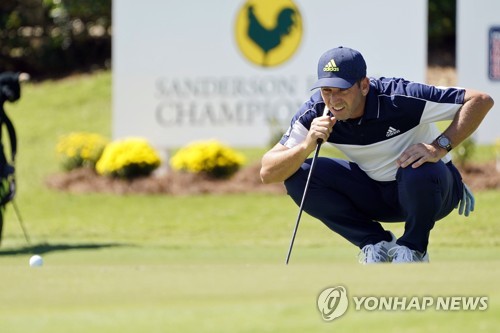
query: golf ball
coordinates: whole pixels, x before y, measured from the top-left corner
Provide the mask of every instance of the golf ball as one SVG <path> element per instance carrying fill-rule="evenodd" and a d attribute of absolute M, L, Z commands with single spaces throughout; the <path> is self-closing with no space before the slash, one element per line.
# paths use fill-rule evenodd
<path fill-rule="evenodd" d="M 43 264 L 43 258 L 39 255 L 33 255 L 30 259 L 29 261 L 29 265 L 32 267 L 41 267 Z"/>

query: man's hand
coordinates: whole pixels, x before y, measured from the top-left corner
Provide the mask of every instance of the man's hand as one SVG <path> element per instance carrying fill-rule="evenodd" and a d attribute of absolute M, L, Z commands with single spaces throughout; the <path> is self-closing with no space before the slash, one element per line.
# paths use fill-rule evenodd
<path fill-rule="evenodd" d="M 432 144 L 419 143 L 411 146 L 406 149 L 399 157 L 396 162 L 398 166 L 404 168 L 410 165 L 414 168 L 416 168 L 420 166 L 426 162 L 432 162 L 434 163 L 438 161 L 448 153 L 445 149 L 436 146 Z"/>
<path fill-rule="evenodd" d="M 260 176 L 263 183 L 268 184 L 268 183 L 283 182 L 299 169 L 305 160 L 316 148 L 318 144 L 318 138 L 326 142 L 331 132 L 333 127 L 336 122 L 336 118 L 326 115 L 315 118 L 312 122 L 306 138 L 302 143 L 291 148 L 286 147 L 279 142 L 264 155 L 261 161 L 261 165 Z"/>
<path fill-rule="evenodd" d="M 307 146 L 313 149 L 316 145 L 319 139 L 326 143 L 329 137 L 333 130 L 333 126 L 335 125 L 336 121 L 335 117 L 331 117 L 327 115 L 318 117 L 313 120 L 305 142 Z"/>
<path fill-rule="evenodd" d="M 475 201 L 475 199 L 472 193 L 465 183 L 464 182 L 463 196 L 459 203 L 457 206 L 459 210 L 458 213 L 467 217 L 469 216 L 470 212 L 474 211 Z"/>

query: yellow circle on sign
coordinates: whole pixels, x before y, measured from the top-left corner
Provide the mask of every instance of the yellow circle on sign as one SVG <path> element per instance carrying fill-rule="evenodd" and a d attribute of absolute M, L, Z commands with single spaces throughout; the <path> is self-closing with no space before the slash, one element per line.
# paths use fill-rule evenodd
<path fill-rule="evenodd" d="M 238 47 L 245 57 L 254 64 L 264 67 L 272 66 L 276 66 L 288 60 L 296 51 L 300 44 L 303 32 L 301 15 L 295 4 L 290 0 L 277 0 L 273 1 L 265 0 L 248 0 L 242 7 L 238 13 L 235 26 L 235 35 Z"/>

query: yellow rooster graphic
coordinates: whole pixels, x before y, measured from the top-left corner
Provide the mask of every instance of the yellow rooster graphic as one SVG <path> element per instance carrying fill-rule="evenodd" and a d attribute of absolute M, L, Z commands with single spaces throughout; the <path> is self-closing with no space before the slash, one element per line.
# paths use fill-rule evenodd
<path fill-rule="evenodd" d="M 267 56 L 270 51 L 280 45 L 283 36 L 289 35 L 295 22 L 296 11 L 292 8 L 287 7 L 282 9 L 277 16 L 275 26 L 269 29 L 263 26 L 254 12 L 254 6 L 248 6 L 247 11 L 249 24 L 248 25 L 247 35 L 263 52 L 262 66 L 267 66 Z"/>

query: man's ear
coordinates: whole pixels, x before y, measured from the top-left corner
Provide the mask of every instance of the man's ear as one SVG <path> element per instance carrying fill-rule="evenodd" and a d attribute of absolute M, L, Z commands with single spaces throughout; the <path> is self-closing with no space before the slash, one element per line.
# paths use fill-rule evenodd
<path fill-rule="evenodd" d="M 366 96 L 368 94 L 370 85 L 368 77 L 365 77 L 365 78 L 361 80 L 360 88 L 363 96 Z"/>

